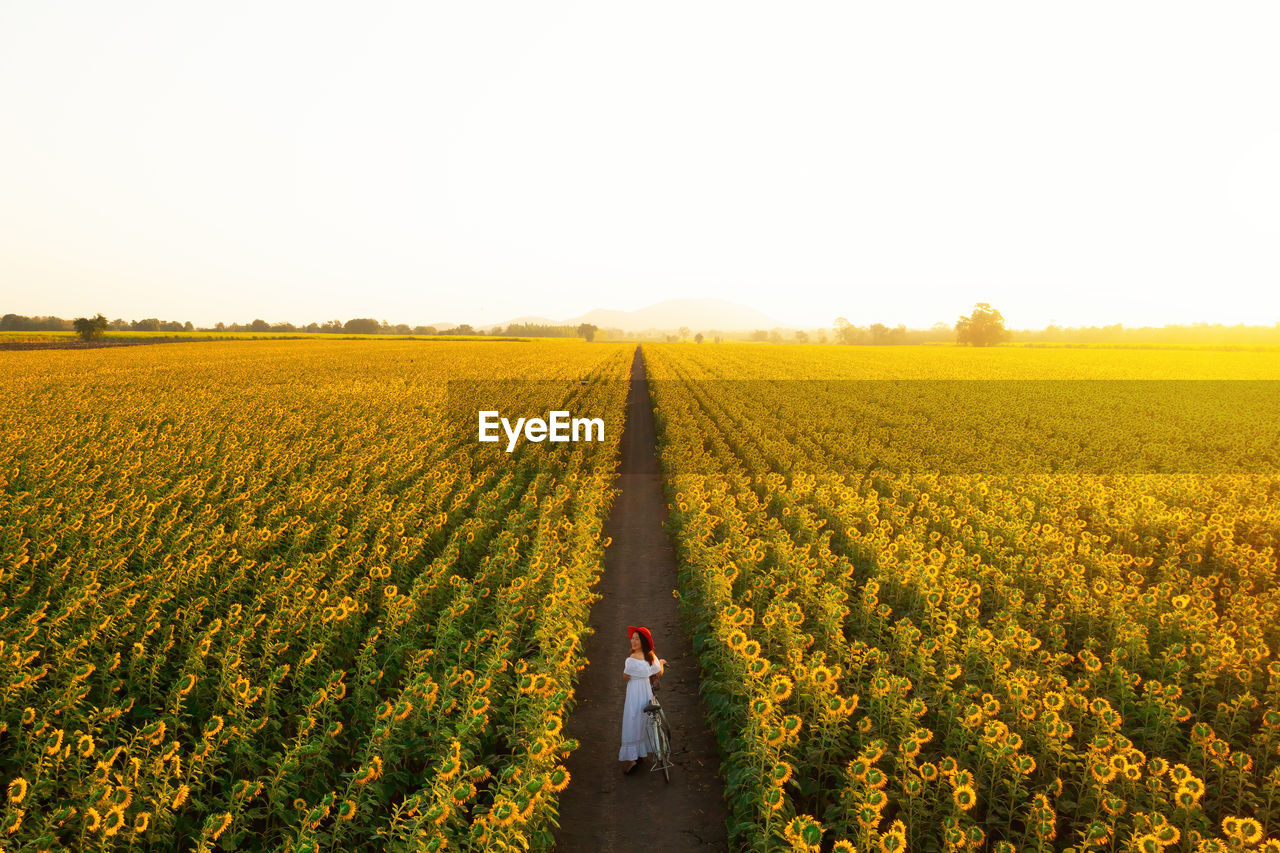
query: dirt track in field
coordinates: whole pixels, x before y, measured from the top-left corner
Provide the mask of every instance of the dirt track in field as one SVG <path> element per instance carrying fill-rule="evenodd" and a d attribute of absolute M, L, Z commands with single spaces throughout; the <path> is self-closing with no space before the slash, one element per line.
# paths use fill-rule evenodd
<path fill-rule="evenodd" d="M 564 853 L 691 851 L 727 851 L 726 812 L 716 747 L 699 694 L 700 672 L 690 641 L 681 628 L 673 592 L 677 583 L 675 552 L 663 526 L 668 516 L 656 452 L 655 430 L 643 361 L 638 346 L 632 370 L 617 496 L 604 532 L 612 541 L 606 552 L 604 574 L 595 591 L 603 596 L 594 606 L 589 621 L 595 632 L 584 641 L 588 664 L 577 684 L 577 704 L 565 727 L 567 736 L 578 739 L 581 745 L 567 760 L 572 782 L 560 797 L 560 816 L 555 849 Z M 644 625 L 651 630 L 658 655 L 668 661 L 657 695 L 671 721 L 673 760 L 670 783 L 648 769 L 647 758 L 631 776 L 623 776 L 618 758 L 625 687 L 622 671 L 628 651 L 627 625 Z"/>

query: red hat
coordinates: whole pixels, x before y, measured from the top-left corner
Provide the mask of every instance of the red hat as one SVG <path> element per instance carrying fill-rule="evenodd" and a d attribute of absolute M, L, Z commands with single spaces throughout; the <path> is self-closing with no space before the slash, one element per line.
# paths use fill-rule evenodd
<path fill-rule="evenodd" d="M 651 650 L 654 646 L 654 645 L 650 631 L 646 627 L 627 626 L 628 638 L 630 638 L 633 633 L 640 632 L 648 641 Z"/>

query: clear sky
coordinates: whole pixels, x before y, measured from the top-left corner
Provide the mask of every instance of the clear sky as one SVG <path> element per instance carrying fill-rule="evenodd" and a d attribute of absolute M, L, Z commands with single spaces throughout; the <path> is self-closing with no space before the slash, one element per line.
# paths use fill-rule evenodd
<path fill-rule="evenodd" d="M 497 322 L 528 313 L 562 319 L 596 308 L 632 309 L 675 296 L 721 297 L 748 304 L 791 324 L 829 325 L 834 317 L 926 327 L 989 300 L 1016 326 L 1280 321 L 1280 3 L 1258 2 L 749 2 L 171 3 L 11 0 L 0 5 L 0 312 L 192 320 L 299 322 L 366 315 L 395 322 Z"/>

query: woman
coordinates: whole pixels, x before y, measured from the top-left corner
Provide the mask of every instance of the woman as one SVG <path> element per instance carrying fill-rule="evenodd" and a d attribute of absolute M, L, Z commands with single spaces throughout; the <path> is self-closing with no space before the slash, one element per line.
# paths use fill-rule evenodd
<path fill-rule="evenodd" d="M 619 760 L 625 762 L 622 772 L 629 775 L 638 768 L 638 759 L 648 754 L 645 733 L 645 722 L 643 708 L 654 699 L 649 677 L 662 675 L 666 661 L 656 657 L 651 635 L 647 628 L 628 626 L 630 653 L 624 664 L 624 678 L 627 684 L 626 700 L 624 706 Z"/>

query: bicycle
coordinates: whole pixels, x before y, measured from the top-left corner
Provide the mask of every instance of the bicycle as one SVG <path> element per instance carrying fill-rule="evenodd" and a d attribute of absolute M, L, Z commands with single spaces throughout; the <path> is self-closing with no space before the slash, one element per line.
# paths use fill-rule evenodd
<path fill-rule="evenodd" d="M 670 728 L 665 712 L 655 697 L 642 709 L 646 716 L 646 725 L 645 729 L 647 745 L 652 757 L 650 771 L 654 772 L 659 771 L 663 772 L 665 781 L 670 782 L 669 770 L 673 766 L 670 761 Z"/>

